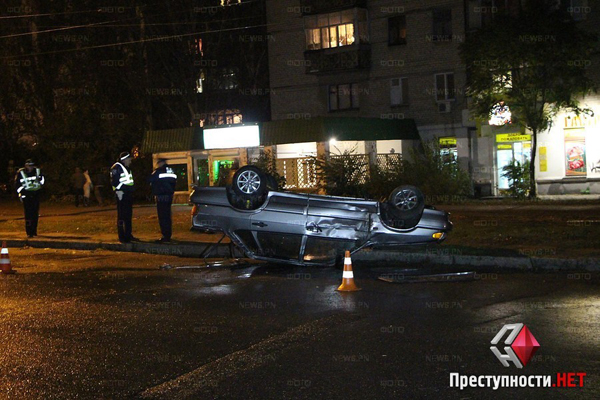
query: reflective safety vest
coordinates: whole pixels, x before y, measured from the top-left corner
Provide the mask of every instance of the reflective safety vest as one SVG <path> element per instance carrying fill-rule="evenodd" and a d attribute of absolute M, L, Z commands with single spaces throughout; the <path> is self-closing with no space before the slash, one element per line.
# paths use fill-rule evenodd
<path fill-rule="evenodd" d="M 113 185 L 113 190 L 120 190 L 123 185 L 131 186 L 135 185 L 134 184 L 133 174 L 127 170 L 127 168 L 120 163 L 118 162 L 114 164 L 120 166 L 122 170 L 122 171 L 119 178 L 119 183 L 116 187 L 116 189 Z"/>
<path fill-rule="evenodd" d="M 170 178 L 177 179 L 177 176 L 172 169 L 173 168 L 167 167 L 166 168 L 166 173 L 160 173 L 159 175 L 159 179 Z"/>
<path fill-rule="evenodd" d="M 19 194 L 23 190 L 32 191 L 36 191 L 41 189 L 45 181 L 44 177 L 42 176 L 39 168 L 36 168 L 36 175 L 31 177 L 26 175 L 25 170 L 21 170 L 20 173 L 21 177 L 20 181 L 21 185 L 17 191 Z"/>

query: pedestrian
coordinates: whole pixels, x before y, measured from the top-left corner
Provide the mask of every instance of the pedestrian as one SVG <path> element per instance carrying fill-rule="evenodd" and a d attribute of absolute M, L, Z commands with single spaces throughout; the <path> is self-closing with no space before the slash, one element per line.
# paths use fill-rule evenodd
<path fill-rule="evenodd" d="M 95 174 L 93 179 L 94 185 L 94 193 L 95 197 L 98 202 L 99 206 L 102 207 L 104 206 L 104 198 L 103 200 L 104 194 L 104 189 L 106 186 L 106 173 L 102 173 L 98 172 L 100 173 Z"/>
<path fill-rule="evenodd" d="M 90 203 L 91 189 L 92 191 L 93 185 L 93 184 L 89 174 L 89 170 L 85 169 L 83 173 L 84 179 L 85 177 L 85 182 L 83 188 L 83 202 L 85 207 L 89 207 Z"/>
<path fill-rule="evenodd" d="M 122 152 L 119 156 L 118 160 L 111 168 L 110 172 L 112 187 L 116 194 L 117 208 L 117 225 L 119 241 L 122 243 L 128 243 L 132 241 L 138 241 L 140 240 L 132 236 L 132 224 L 134 179 L 130 167 L 132 160 L 131 155 L 127 152 Z"/>
<path fill-rule="evenodd" d="M 155 197 L 156 201 L 158 218 L 162 237 L 155 242 L 159 243 L 170 242 L 172 234 L 172 212 L 171 208 L 176 184 L 177 177 L 172 168 L 169 167 L 165 159 L 158 159 L 156 168 L 148 179 L 151 185 L 152 193 Z"/>
<path fill-rule="evenodd" d="M 83 202 L 84 191 L 84 187 L 86 180 L 80 168 L 76 167 L 74 172 L 71 177 L 72 190 L 75 196 L 75 205 L 77 208 L 82 200 Z"/>
<path fill-rule="evenodd" d="M 26 160 L 24 168 L 19 169 L 15 177 L 15 186 L 20 199 L 24 207 L 25 225 L 27 237 L 32 238 L 37 235 L 37 230 L 39 215 L 39 192 L 45 183 L 45 179 L 41 172 L 40 168 L 37 168 L 32 160 Z"/>

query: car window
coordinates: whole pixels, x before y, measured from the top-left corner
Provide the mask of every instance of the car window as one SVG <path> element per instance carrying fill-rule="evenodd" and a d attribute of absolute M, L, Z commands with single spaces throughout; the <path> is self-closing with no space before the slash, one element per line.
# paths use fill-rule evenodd
<path fill-rule="evenodd" d="M 345 250 L 351 250 L 355 248 L 356 242 L 352 240 L 335 240 L 318 237 L 309 236 L 307 239 L 303 260 L 305 261 L 320 262 L 333 260 L 339 255 L 343 255 Z"/>
<path fill-rule="evenodd" d="M 258 241 L 262 250 L 261 255 L 265 257 L 288 259 L 298 259 L 302 240 L 302 235 L 298 235 L 282 233 L 259 232 L 257 234 Z"/>
<path fill-rule="evenodd" d="M 247 230 L 236 230 L 234 233 L 244 244 L 249 250 L 255 253 L 258 251 L 258 246 L 254 237 L 251 231 Z"/>

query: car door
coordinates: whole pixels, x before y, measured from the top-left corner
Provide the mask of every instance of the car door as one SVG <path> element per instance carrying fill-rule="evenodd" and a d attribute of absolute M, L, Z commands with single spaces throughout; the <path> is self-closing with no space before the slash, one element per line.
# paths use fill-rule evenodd
<path fill-rule="evenodd" d="M 352 250 L 361 245 L 369 238 L 370 214 L 371 210 L 368 205 L 351 199 L 338 198 L 325 196 L 314 196 L 310 195 L 308 201 L 308 211 L 305 234 L 306 236 L 304 249 L 302 257 L 305 262 L 324 263 L 330 263 L 335 262 L 336 257 L 343 254 L 345 250 Z"/>
<path fill-rule="evenodd" d="M 307 195 L 273 192 L 269 197 L 265 207 L 251 217 L 251 229 L 258 245 L 257 254 L 262 257 L 274 259 L 300 261 L 300 255 L 306 222 Z"/>

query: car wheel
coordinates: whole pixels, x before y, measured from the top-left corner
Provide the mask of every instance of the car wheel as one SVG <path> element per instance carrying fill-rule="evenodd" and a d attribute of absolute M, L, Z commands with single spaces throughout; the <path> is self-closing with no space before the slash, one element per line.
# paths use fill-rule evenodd
<path fill-rule="evenodd" d="M 242 196 L 260 197 L 267 191 L 267 182 L 266 175 L 258 168 L 254 166 L 244 166 L 236 171 L 233 177 L 232 187 L 235 193 Z"/>
<path fill-rule="evenodd" d="M 241 210 L 254 210 L 259 208 L 265 202 L 267 197 L 265 192 L 264 196 L 248 195 L 239 195 L 231 186 L 227 186 L 227 196 L 230 204 L 235 208 Z"/>
<path fill-rule="evenodd" d="M 398 227 L 409 228 L 415 226 L 419 221 L 425 205 L 423 193 L 416 186 L 404 185 L 393 190 L 388 199 L 389 210 L 391 211 L 391 217 L 397 219 L 393 225 Z"/>

